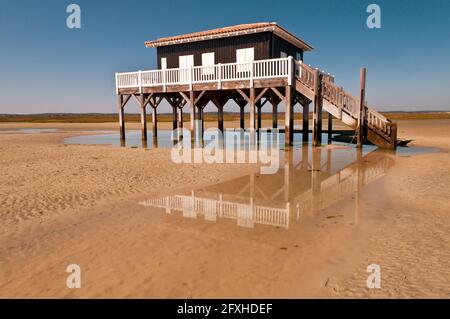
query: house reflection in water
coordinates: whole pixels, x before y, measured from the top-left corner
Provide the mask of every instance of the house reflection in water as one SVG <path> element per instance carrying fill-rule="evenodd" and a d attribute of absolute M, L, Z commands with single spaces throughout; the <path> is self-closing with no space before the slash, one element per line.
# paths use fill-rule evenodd
<path fill-rule="evenodd" d="M 282 158 L 279 171 L 273 175 L 252 174 L 222 183 L 196 190 L 186 194 L 179 194 L 145 201 L 140 203 L 144 206 L 162 208 L 168 213 L 175 211 L 182 212 L 184 217 L 195 218 L 202 214 L 206 221 L 215 221 L 222 218 L 237 219 L 237 226 L 250 227 L 259 224 L 288 228 L 292 222 L 298 221 L 301 215 L 314 214 L 321 210 L 333 206 L 342 200 L 355 199 L 355 218 L 357 218 L 360 192 L 362 188 L 384 175 L 388 168 L 393 165 L 392 157 L 381 151 L 375 151 L 364 154 L 359 150 L 349 147 L 333 149 L 329 148 L 321 148 L 299 147 L 281 153 Z"/>

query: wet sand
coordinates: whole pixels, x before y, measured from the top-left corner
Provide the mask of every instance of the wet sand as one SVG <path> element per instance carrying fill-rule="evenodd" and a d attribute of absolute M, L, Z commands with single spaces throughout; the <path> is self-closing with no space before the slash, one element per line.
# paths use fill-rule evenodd
<path fill-rule="evenodd" d="M 255 164 L 177 165 L 171 162 L 168 149 L 150 150 L 98 146 L 62 145 L 60 141 L 74 132 L 31 134 L 0 134 L 1 164 L 0 201 L 1 205 L 0 266 L 0 297 L 66 297 L 70 298 L 89 297 L 176 297 L 181 298 L 244 297 L 450 297 L 450 187 L 450 120 L 399 121 L 399 137 L 414 139 L 413 145 L 440 147 L 441 153 L 414 155 L 370 154 L 356 167 L 350 165 L 352 177 L 358 170 L 372 172 L 371 167 L 382 160 L 391 164 L 357 192 L 346 193 L 335 202 L 296 214 L 295 190 L 311 187 L 300 178 L 292 179 L 292 194 L 287 196 L 292 206 L 289 228 L 256 224 L 253 228 L 237 226 L 237 220 L 223 218 L 216 221 L 205 221 L 204 216 L 185 218 L 181 212 L 173 211 L 168 215 L 163 208 L 146 207 L 138 203 L 149 199 L 200 190 L 197 194 L 220 190 L 232 192 L 226 182 L 254 173 L 257 204 L 265 205 L 283 203 L 265 199 L 262 193 L 279 191 L 275 180 L 260 176 Z M 81 268 L 82 289 L 67 289 L 66 284 L 66 266 L 77 263 Z M 77 131 L 91 129 L 114 129 L 114 123 L 103 124 L 26 125 Z M 373 262 L 381 266 L 382 289 L 366 288 L 367 266 Z M 328 174 L 323 167 L 318 175 L 333 177 L 340 168 Z M 0 129 L 23 128 L 23 124 L 8 124 Z M 303 174 L 312 175 L 311 167 L 305 165 Z"/>

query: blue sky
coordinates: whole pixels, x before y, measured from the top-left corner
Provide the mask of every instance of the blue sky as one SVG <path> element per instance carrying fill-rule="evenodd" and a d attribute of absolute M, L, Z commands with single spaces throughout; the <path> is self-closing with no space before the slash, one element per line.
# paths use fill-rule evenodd
<path fill-rule="evenodd" d="M 54 0 L 29 1 L 19 0 L 0 0 L 0 113 L 89 112 L 116 112 L 114 72 L 152 69 L 156 66 L 155 49 L 144 48 L 143 41 L 157 38 L 241 23 L 275 21 L 315 47 L 314 51 L 305 54 L 305 61 L 335 75 L 337 83 L 352 93 L 358 93 L 359 67 L 367 66 L 367 98 L 370 104 L 381 110 L 450 110 L 450 0 L 407 1 L 403 0 L 375 1 L 354 0 L 292 1 L 233 1 L 182 1 Z M 82 28 L 78 30 L 66 28 L 66 8 L 71 2 L 80 5 L 82 12 Z M 371 2 L 381 5 L 382 29 L 368 29 L 366 8 Z M 135 112 L 139 109 L 132 107 L 126 111 Z"/>

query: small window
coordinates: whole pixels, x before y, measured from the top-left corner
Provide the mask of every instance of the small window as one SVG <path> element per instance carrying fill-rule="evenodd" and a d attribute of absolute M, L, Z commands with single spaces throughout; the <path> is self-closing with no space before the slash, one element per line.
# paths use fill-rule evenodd
<path fill-rule="evenodd" d="M 294 58 L 298 61 L 302 61 L 302 57 L 303 59 L 302 54 L 301 52 L 297 52 L 296 54 L 296 58 Z"/>
<path fill-rule="evenodd" d="M 167 69 L 167 58 L 163 57 L 165 58 L 161 58 L 161 69 Z"/>
<path fill-rule="evenodd" d="M 288 56 L 286 52 L 281 51 L 280 54 L 280 58 L 287 58 Z"/>

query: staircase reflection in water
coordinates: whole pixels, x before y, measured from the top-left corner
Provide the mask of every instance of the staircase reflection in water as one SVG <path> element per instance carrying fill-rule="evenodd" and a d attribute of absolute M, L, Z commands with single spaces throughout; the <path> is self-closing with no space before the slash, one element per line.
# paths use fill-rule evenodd
<path fill-rule="evenodd" d="M 281 152 L 280 170 L 274 175 L 252 174 L 226 182 L 194 190 L 190 192 L 159 198 L 146 200 L 140 203 L 145 206 L 165 209 L 165 213 L 181 212 L 183 217 L 190 218 L 198 218 L 201 214 L 206 221 L 216 221 L 220 219 L 235 219 L 238 226 L 247 227 L 253 227 L 258 224 L 288 228 L 300 220 L 300 216 L 314 215 L 320 211 L 338 204 L 341 200 L 354 200 L 355 204 L 354 218 L 357 223 L 358 216 L 360 192 L 366 186 L 383 176 L 394 162 L 390 155 L 382 151 L 364 152 L 352 147 L 331 147 L 313 148 L 305 146 Z"/>

